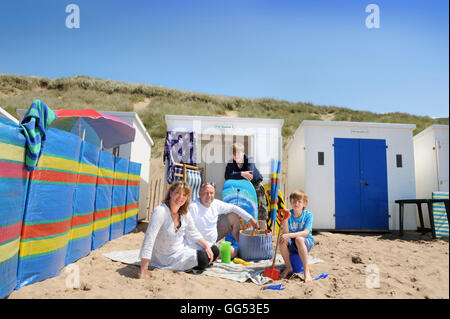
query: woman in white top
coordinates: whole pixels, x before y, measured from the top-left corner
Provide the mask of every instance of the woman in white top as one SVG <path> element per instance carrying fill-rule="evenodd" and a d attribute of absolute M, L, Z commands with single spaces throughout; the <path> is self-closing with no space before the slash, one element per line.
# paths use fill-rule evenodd
<path fill-rule="evenodd" d="M 203 269 L 214 261 L 219 256 L 219 249 L 215 246 L 209 247 L 208 243 L 197 230 L 191 217 L 188 213 L 188 209 L 190 202 L 191 191 L 190 186 L 185 182 L 179 181 L 172 184 L 163 203 L 156 208 L 152 213 L 140 253 L 141 265 L 139 278 L 146 279 L 149 265 L 162 269 L 185 271 L 192 268 Z M 197 242 L 204 250 L 196 250 L 185 245 L 184 242 L 185 236 L 191 240 Z"/>

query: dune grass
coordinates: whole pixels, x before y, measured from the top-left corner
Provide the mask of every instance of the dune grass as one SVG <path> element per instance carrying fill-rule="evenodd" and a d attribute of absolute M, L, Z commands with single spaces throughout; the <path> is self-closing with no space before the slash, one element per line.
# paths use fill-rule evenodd
<path fill-rule="evenodd" d="M 292 135 L 303 120 L 318 120 L 417 124 L 414 135 L 433 124 L 448 124 L 448 118 L 433 119 L 427 116 L 417 116 L 399 112 L 379 114 L 371 112 L 354 110 L 344 107 L 315 105 L 301 102 L 296 103 L 268 98 L 261 98 L 257 99 L 208 94 L 144 84 L 107 80 L 83 76 L 53 79 L 16 75 L 0 74 L 0 106 L 17 118 L 16 109 L 27 109 L 36 98 L 40 99 L 53 109 L 65 108 L 70 109 L 91 108 L 99 110 L 120 111 L 133 111 L 133 105 L 148 98 L 149 102 L 147 106 L 137 111 L 143 122 L 156 144 L 152 154 L 153 158 L 161 155 L 166 129 L 164 114 L 180 115 L 223 116 L 230 111 L 236 112 L 239 117 L 285 119 L 282 131 L 284 142 Z"/>

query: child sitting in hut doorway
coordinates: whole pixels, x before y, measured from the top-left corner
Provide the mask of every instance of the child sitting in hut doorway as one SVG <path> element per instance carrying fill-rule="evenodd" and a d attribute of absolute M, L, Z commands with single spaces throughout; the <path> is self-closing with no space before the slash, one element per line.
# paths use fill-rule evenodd
<path fill-rule="evenodd" d="M 290 252 L 298 253 L 303 264 L 304 278 L 305 282 L 312 281 L 312 279 L 308 264 L 308 254 L 314 244 L 314 240 L 312 234 L 313 214 L 309 211 L 305 209 L 308 203 L 308 198 L 305 192 L 301 190 L 297 190 L 292 192 L 289 197 L 292 209 L 290 217 L 282 223 L 282 234 L 280 237 L 280 251 L 285 263 L 286 267 L 279 277 L 286 278 L 293 270 L 290 260 Z"/>

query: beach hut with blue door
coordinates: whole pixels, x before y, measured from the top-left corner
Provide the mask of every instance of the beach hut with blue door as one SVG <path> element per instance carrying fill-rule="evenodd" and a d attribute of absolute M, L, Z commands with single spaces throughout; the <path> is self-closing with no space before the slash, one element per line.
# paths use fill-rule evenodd
<path fill-rule="evenodd" d="M 398 209 L 395 199 L 416 198 L 414 163 L 413 132 L 415 124 L 402 124 L 324 121 L 308 121 L 302 122 L 286 146 L 287 160 L 287 189 L 289 193 L 297 189 L 302 189 L 308 194 L 309 202 L 307 209 L 314 213 L 313 228 L 327 230 L 362 230 L 385 231 L 398 229 Z M 405 207 L 404 230 L 417 230 L 417 225 L 414 207 Z"/>

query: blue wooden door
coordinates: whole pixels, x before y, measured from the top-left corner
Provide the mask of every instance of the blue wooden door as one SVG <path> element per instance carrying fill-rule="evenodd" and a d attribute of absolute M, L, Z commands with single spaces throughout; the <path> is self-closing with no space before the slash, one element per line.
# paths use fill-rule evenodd
<path fill-rule="evenodd" d="M 361 209 L 360 204 L 361 193 L 360 180 L 359 151 L 359 141 L 356 139 L 345 139 L 337 138 L 334 140 L 335 162 L 335 220 L 337 229 L 360 229 L 361 225 L 360 216 Z"/>
<path fill-rule="evenodd" d="M 386 159 L 386 140 L 360 139 L 360 156 L 361 178 L 361 229 L 374 229 L 387 230 L 389 226 L 388 223 L 389 219 L 388 204 L 387 168 Z"/>
<path fill-rule="evenodd" d="M 335 213 L 336 229 L 363 229 L 384 230 L 388 229 L 388 205 L 386 151 L 386 145 L 385 140 L 363 139 L 351 139 L 335 138 L 334 142 L 335 160 Z"/>

